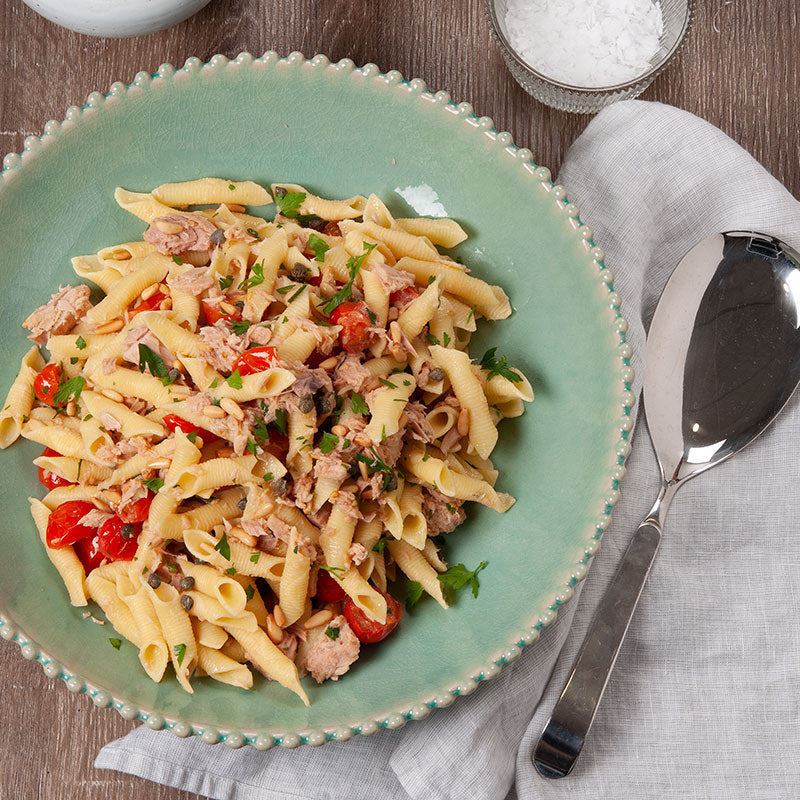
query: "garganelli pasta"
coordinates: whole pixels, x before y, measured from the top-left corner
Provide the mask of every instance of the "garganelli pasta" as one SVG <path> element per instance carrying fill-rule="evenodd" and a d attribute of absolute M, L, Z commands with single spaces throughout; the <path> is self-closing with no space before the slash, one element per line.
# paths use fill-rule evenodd
<path fill-rule="evenodd" d="M 143 669 L 156 682 L 169 671 L 189 693 L 193 678 L 205 676 L 248 690 L 253 684 L 252 667 L 309 702 L 299 680 L 309 672 L 317 682 L 339 678 L 359 656 L 360 646 L 385 639 L 403 615 L 386 582 L 405 576 L 407 608 L 425 593 L 447 609 L 447 588 L 478 587 L 478 571 L 444 562 L 437 537 L 454 530 L 465 518 L 464 501 L 472 500 L 504 513 L 515 501 L 495 488 L 498 475 L 490 460 L 501 418 L 519 415 L 534 395 L 528 380 L 492 348 L 476 364 L 466 349 L 478 318 L 505 319 L 512 311 L 503 289 L 484 282 L 437 248 L 455 246 L 467 238 L 458 222 L 448 219 L 395 219 L 376 195 L 335 200 L 314 195 L 300 185 L 204 178 L 138 192 L 116 189 L 117 203 L 147 224 L 141 241 L 124 242 L 72 260 L 77 276 L 98 286 L 105 296 L 93 305 L 87 284 L 63 287 L 23 322 L 36 346 L 25 355 L 0 415 L 0 448 L 22 436 L 47 447 L 35 463 L 48 495 L 30 501 L 36 529 L 73 605 L 97 604 L 115 630 L 137 648 Z M 274 202 L 278 209 L 273 221 L 249 215 L 246 208 Z"/>

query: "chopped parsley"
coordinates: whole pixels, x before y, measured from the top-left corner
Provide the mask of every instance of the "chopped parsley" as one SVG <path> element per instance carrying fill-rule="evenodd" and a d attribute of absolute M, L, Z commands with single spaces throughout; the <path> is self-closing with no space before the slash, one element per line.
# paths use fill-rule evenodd
<path fill-rule="evenodd" d="M 255 594 L 255 588 L 251 585 L 247 585 L 245 589 L 246 598 L 248 602 L 254 598 Z"/>
<path fill-rule="evenodd" d="M 476 307 L 477 306 L 473 305 L 470 310 L 470 312 L 467 318 L 466 322 L 469 323 L 472 319 L 473 318 L 475 313 Z"/>
<path fill-rule="evenodd" d="M 227 537 L 227 535 L 224 531 L 221 538 L 217 543 L 214 548 L 214 550 L 220 553 L 222 557 L 229 561 L 231 557 L 230 546 Z"/>
<path fill-rule="evenodd" d="M 352 411 L 356 414 L 365 415 L 369 413 L 369 409 L 364 399 L 361 394 L 354 392 L 351 397 L 350 403 Z"/>
<path fill-rule="evenodd" d="M 364 253 L 357 257 L 353 256 L 349 259 L 346 265 L 350 275 L 348 282 L 340 290 L 327 300 L 325 304 L 320 307 L 325 316 L 329 316 L 338 306 L 349 299 L 352 293 L 352 287 L 356 277 L 367 258 L 372 251 L 377 245 L 365 242 L 363 243 Z"/>
<path fill-rule="evenodd" d="M 306 192 L 287 191 L 281 187 L 277 187 L 275 194 L 275 202 L 281 215 L 288 218 L 293 219 L 297 219 L 299 210 L 306 198 Z"/>
<path fill-rule="evenodd" d="M 218 385 L 218 378 L 215 377 L 213 381 L 209 384 L 209 388 L 216 388 Z"/>
<path fill-rule="evenodd" d="M 75 376 L 61 383 L 59 387 L 53 396 L 53 400 L 56 406 L 66 405 L 70 399 L 74 399 L 77 403 L 81 393 L 85 386 L 85 379 L 80 376 Z"/>
<path fill-rule="evenodd" d="M 338 573 L 344 573 L 345 569 L 341 567 L 332 567 L 324 565 L 319 565 L 319 569 L 321 569 L 333 574 Z"/>
<path fill-rule="evenodd" d="M 375 552 L 379 553 L 383 553 L 386 546 L 388 539 L 382 538 L 375 543 L 371 549 Z"/>
<path fill-rule="evenodd" d="M 461 563 L 455 565 L 449 568 L 446 572 L 440 573 L 437 577 L 443 584 L 452 588 L 455 590 L 459 590 L 469 583 L 471 587 L 473 596 L 477 598 L 479 590 L 479 582 L 477 576 L 487 565 L 487 561 L 482 561 L 474 570 L 470 571 Z"/>
<path fill-rule="evenodd" d="M 177 255 L 172 255 L 172 259 L 176 265 L 182 265 L 183 263 L 182 259 Z"/>
<path fill-rule="evenodd" d="M 384 441 L 387 437 L 385 423 L 382 427 L 381 436 L 381 441 Z"/>
<path fill-rule="evenodd" d="M 429 344 L 434 345 L 441 345 L 440 340 L 430 332 L 426 334 L 426 339 Z"/>
<path fill-rule="evenodd" d="M 238 369 L 237 369 L 232 372 L 230 376 L 226 378 L 226 383 L 232 388 L 236 390 L 242 389 L 243 384 L 242 382 L 242 378 Z"/>
<path fill-rule="evenodd" d="M 494 347 L 487 350 L 480 362 L 480 368 L 488 371 L 487 380 L 491 379 L 494 375 L 499 375 L 514 383 L 523 381 L 521 376 L 511 370 L 507 363 L 505 355 L 498 359 L 494 356 L 498 348 Z"/>
<path fill-rule="evenodd" d="M 328 626 L 325 631 L 325 635 L 334 641 L 338 639 L 340 631 L 339 627 Z"/>
<path fill-rule="evenodd" d="M 264 482 L 268 483 L 274 479 L 274 475 L 270 472 L 268 472 L 264 474 L 263 478 Z"/>
<path fill-rule="evenodd" d="M 85 340 L 82 336 L 78 336 L 78 337 L 75 342 L 75 346 L 80 350 L 86 349 L 87 345 L 87 344 Z"/>
<path fill-rule="evenodd" d="M 258 419 L 255 423 L 253 430 L 254 435 L 257 442 L 266 443 L 270 441 L 269 431 L 267 426 L 262 419 Z"/>
<path fill-rule="evenodd" d="M 366 312 L 372 326 L 376 326 L 377 322 L 377 318 L 374 312 L 367 306 Z"/>
<path fill-rule="evenodd" d="M 254 264 L 251 269 L 251 273 L 249 278 L 241 282 L 238 288 L 241 289 L 248 289 L 252 287 L 263 283 L 265 279 L 263 273 L 263 263 L 259 262 Z"/>
<path fill-rule="evenodd" d="M 234 277 L 233 275 L 227 275 L 229 276 L 221 277 L 218 281 L 220 290 L 223 291 L 227 290 L 232 285 Z"/>
<path fill-rule="evenodd" d="M 238 320 L 232 322 L 232 329 L 235 334 L 240 336 L 245 334 L 246 332 L 253 323 L 249 321 L 245 320 Z"/>
<path fill-rule="evenodd" d="M 423 456 L 422 461 L 424 462 L 428 461 L 430 458 L 430 454 L 427 453 Z"/>
<path fill-rule="evenodd" d="M 147 479 L 149 480 L 142 479 L 143 485 L 152 492 L 157 493 L 164 485 L 164 481 L 159 478 Z"/>
<path fill-rule="evenodd" d="M 329 432 L 324 432 L 319 445 L 319 450 L 324 454 L 328 454 L 335 448 L 339 441 L 339 437 Z"/>
<path fill-rule="evenodd" d="M 408 581 L 406 588 L 406 603 L 405 601 L 406 610 L 411 611 L 421 599 L 423 595 L 423 587 L 418 581 Z"/>
<path fill-rule="evenodd" d="M 236 570 L 235 567 L 231 567 L 225 570 L 224 569 L 224 574 L 232 576 L 236 574 Z"/>
<path fill-rule="evenodd" d="M 109 642 L 115 650 L 120 650 L 121 644 L 121 640 L 118 638 L 109 638 Z"/>
<path fill-rule="evenodd" d="M 171 572 L 171 573 L 175 573 L 179 570 L 178 569 L 177 565 L 173 564 L 167 564 L 166 566 L 167 570 Z"/>
<path fill-rule="evenodd" d="M 251 562 L 255 564 L 259 563 L 260 556 L 260 552 L 254 552 L 249 557 Z"/>
<path fill-rule="evenodd" d="M 381 377 L 379 377 L 379 379 L 380 383 L 387 387 L 392 389 L 396 389 L 397 387 L 396 385 L 385 379 Z"/>
<path fill-rule="evenodd" d="M 286 409 L 277 409 L 275 412 L 275 418 L 274 423 L 281 434 L 286 435 L 288 428 L 288 415 Z"/>
<path fill-rule="evenodd" d="M 180 644 L 176 644 L 174 648 L 174 652 L 178 666 L 180 667 L 184 660 L 187 648 L 186 644 L 182 643 Z"/>
<path fill-rule="evenodd" d="M 78 463 L 78 467 L 76 479 L 79 481 L 82 468 L 83 459 L 80 459 Z"/>
<path fill-rule="evenodd" d="M 324 262 L 324 255 L 329 249 L 329 245 L 324 240 L 312 233 L 309 237 L 308 242 L 308 246 L 315 254 L 315 261 Z"/>
<path fill-rule="evenodd" d="M 258 447 L 256 442 L 253 438 L 249 438 L 246 445 L 245 449 L 253 455 L 257 457 L 257 447 Z"/>
<path fill-rule="evenodd" d="M 442 338 L 443 344 L 445 347 L 449 346 L 451 339 L 447 332 L 443 332 L 443 336 Z"/>
<path fill-rule="evenodd" d="M 262 242 L 262 238 L 255 229 L 251 228 L 247 228 L 246 230 L 248 234 L 255 238 L 257 240 Z"/>
<path fill-rule="evenodd" d="M 296 543 L 293 549 L 293 553 L 297 554 L 299 550 L 299 545 L 297 544 Z"/>
<path fill-rule="evenodd" d="M 432 275 L 429 275 L 427 281 L 428 285 L 432 284 L 436 279 L 436 277 L 434 274 L 430 274 Z"/>
<path fill-rule="evenodd" d="M 79 359 L 78 357 L 70 357 L 70 363 L 73 365 L 77 363 L 78 363 Z"/>
<path fill-rule="evenodd" d="M 174 374 L 171 376 L 162 358 L 149 347 L 140 342 L 138 345 L 139 359 L 138 367 L 140 372 L 144 373 L 148 367 L 151 375 L 160 379 L 163 385 L 167 386 L 173 383 L 177 377 Z"/>
<path fill-rule="evenodd" d="M 186 434 L 188 440 L 194 444 L 196 443 L 198 435 L 198 431 L 192 431 Z"/>
<path fill-rule="evenodd" d="M 306 288 L 306 284 L 303 284 L 298 288 L 296 292 L 293 293 L 291 297 L 289 297 L 287 301 L 287 305 L 290 304 L 300 296 Z"/>
<path fill-rule="evenodd" d="M 277 288 L 276 290 L 278 294 L 284 294 L 288 293 L 291 289 L 295 287 L 295 284 L 288 284 L 288 285 Z"/>
<path fill-rule="evenodd" d="M 234 191 L 236 187 L 235 186 L 232 182 L 228 186 L 229 190 Z"/>

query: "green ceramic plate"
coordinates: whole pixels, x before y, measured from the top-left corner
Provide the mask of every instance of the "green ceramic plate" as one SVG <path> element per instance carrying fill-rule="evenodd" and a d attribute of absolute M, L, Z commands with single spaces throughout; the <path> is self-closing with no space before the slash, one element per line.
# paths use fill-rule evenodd
<path fill-rule="evenodd" d="M 448 543 L 449 560 L 474 565 L 487 558 L 478 599 L 462 592 L 448 613 L 425 601 L 383 645 L 368 648 L 344 679 L 320 687 L 306 679 L 310 709 L 278 685 L 260 681 L 252 694 L 201 678 L 192 697 L 171 680 L 153 685 L 140 668 L 135 649 L 125 642 L 118 652 L 109 644 L 110 628 L 95 625 L 69 604 L 59 578 L 42 551 L 24 498 L 43 495 L 31 462 L 41 448 L 22 440 L 2 454 L 4 527 L 0 545 L 0 635 L 19 644 L 24 658 L 38 661 L 48 675 L 133 719 L 213 742 L 262 747 L 341 740 L 422 717 L 493 676 L 546 626 L 583 576 L 615 502 L 628 442 L 631 369 L 624 320 L 599 248 L 558 185 L 487 118 L 477 118 L 468 104 L 455 105 L 446 92 L 428 93 L 422 80 L 407 82 L 397 73 L 294 54 L 283 60 L 271 52 L 263 57 L 190 59 L 181 70 L 165 64 L 154 76 L 141 72 L 131 86 L 115 83 L 107 94 L 93 93 L 84 108 L 70 108 L 64 123 L 48 122 L 43 136 L 26 139 L 24 155 L 7 155 L 0 185 L 0 275 L 4 284 L 0 342 L 5 385 L 10 384 L 27 344 L 19 323 L 60 285 L 75 281 L 68 258 L 142 235 L 143 224 L 116 206 L 112 197 L 115 186 L 144 191 L 161 183 L 212 175 L 262 182 L 289 180 L 331 197 L 376 192 L 396 214 L 446 214 L 460 221 L 471 237 L 454 252 L 479 276 L 506 288 L 515 312 L 508 321 L 481 324 L 472 353 L 494 345 L 531 378 L 537 399 L 522 418 L 504 421 L 495 454 L 502 488 L 519 498 L 505 516 L 476 506 Z"/>

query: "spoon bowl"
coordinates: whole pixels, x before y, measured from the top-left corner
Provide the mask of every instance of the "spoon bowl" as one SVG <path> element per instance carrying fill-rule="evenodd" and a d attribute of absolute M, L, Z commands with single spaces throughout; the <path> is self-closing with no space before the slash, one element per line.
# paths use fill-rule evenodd
<path fill-rule="evenodd" d="M 571 771 L 581 751 L 659 545 L 666 513 L 676 491 L 685 481 L 722 462 L 751 443 L 770 425 L 794 392 L 800 380 L 800 254 L 776 238 L 753 232 L 733 232 L 711 235 L 689 251 L 680 262 L 662 293 L 648 333 L 643 397 L 648 427 L 661 471 L 662 485 L 651 511 L 637 529 L 596 612 L 566 684 L 534 751 L 534 766 L 547 778 L 562 778 Z"/>

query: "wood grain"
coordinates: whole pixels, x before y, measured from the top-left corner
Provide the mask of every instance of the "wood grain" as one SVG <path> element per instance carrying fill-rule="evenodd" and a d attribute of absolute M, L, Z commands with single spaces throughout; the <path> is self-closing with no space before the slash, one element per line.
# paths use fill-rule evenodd
<path fill-rule="evenodd" d="M 557 171 L 568 148 L 591 118 L 554 111 L 535 102 L 513 81 L 490 37 L 481 0 L 384 0 L 380 3 L 345 0 L 216 0 L 189 21 L 164 32 L 128 40 L 95 39 L 63 30 L 40 18 L 18 0 L 0 0 L 2 43 L 0 59 L 0 152 L 20 152 L 26 135 L 41 132 L 47 119 L 62 119 L 69 105 L 81 105 L 91 90 L 106 90 L 114 80 L 130 82 L 138 70 L 155 71 L 163 61 L 179 65 L 191 54 L 205 60 L 217 52 L 232 57 L 245 49 L 257 55 L 270 48 L 284 54 L 297 49 L 309 56 L 321 51 L 334 60 L 348 56 L 358 63 L 374 62 L 383 70 L 398 69 L 407 77 L 422 77 L 432 90 L 447 89 L 455 100 L 472 102 L 476 113 L 493 117 L 498 129 L 511 131 L 517 144 L 531 148 L 537 161 Z M 800 167 L 797 145 L 800 135 L 800 53 L 795 36 L 798 20 L 797 4 L 788 0 L 698 0 L 696 23 L 681 57 L 645 94 L 643 98 L 674 104 L 709 120 L 746 148 L 795 195 L 800 194 Z M 39 668 L 22 660 L 17 647 L 0 642 L 0 682 L 3 707 L 0 717 L 0 799 L 5 800 L 103 800 L 120 797 L 130 800 L 188 800 L 197 796 L 91 767 L 95 755 L 104 743 L 132 729 L 116 713 L 96 710 L 84 697 L 72 697 L 62 686 L 53 687 Z"/>

